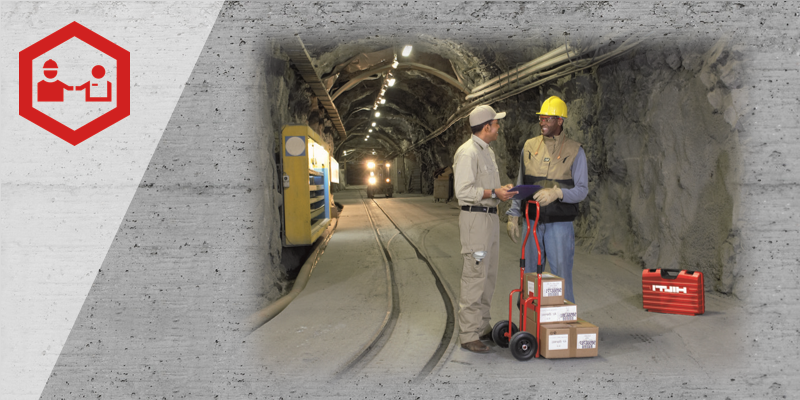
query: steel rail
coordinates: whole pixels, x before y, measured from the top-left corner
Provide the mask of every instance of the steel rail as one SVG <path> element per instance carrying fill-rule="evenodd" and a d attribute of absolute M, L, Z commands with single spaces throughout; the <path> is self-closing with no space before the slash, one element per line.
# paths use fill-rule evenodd
<path fill-rule="evenodd" d="M 357 354 L 351 359 L 336 373 L 337 377 L 342 378 L 346 376 L 351 376 L 364 368 L 380 351 L 388 341 L 393 331 L 400 314 L 399 291 L 395 277 L 394 264 L 387 247 L 380 239 L 378 230 L 368 206 L 366 200 L 361 196 L 362 201 L 377 242 L 382 251 L 386 269 L 388 310 L 377 332 Z"/>
<path fill-rule="evenodd" d="M 373 201 L 386 217 L 395 227 L 400 234 L 415 251 L 418 259 L 424 262 L 430 271 L 435 280 L 435 284 L 442 298 L 446 312 L 445 328 L 437 348 L 422 369 L 416 376 L 414 380 L 418 382 L 422 380 L 429 375 L 440 362 L 448 349 L 452 346 L 455 330 L 455 313 L 454 302 L 449 292 L 446 288 L 442 278 L 437 270 L 415 244 L 379 204 L 373 198 Z"/>

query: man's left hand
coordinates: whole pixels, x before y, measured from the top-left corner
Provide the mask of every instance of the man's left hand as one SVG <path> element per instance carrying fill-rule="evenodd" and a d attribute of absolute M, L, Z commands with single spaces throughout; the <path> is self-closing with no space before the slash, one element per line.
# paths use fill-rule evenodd
<path fill-rule="evenodd" d="M 545 188 L 538 191 L 534 196 L 534 200 L 538 202 L 543 207 L 548 205 L 557 199 L 563 198 L 563 194 L 560 188 L 556 187 L 557 188 Z"/>

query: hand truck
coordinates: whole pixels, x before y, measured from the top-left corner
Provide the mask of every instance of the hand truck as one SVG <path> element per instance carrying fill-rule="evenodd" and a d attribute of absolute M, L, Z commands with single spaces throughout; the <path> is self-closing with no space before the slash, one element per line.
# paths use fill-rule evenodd
<path fill-rule="evenodd" d="M 526 203 L 525 214 L 527 225 L 527 231 L 522 247 L 520 263 L 520 288 L 512 290 L 509 295 L 509 319 L 497 322 L 494 326 L 492 332 L 492 339 L 500 347 L 509 347 L 513 356 L 520 361 L 528 360 L 533 357 L 539 358 L 540 318 L 536 318 L 536 336 L 526 331 L 526 318 L 529 307 L 535 302 L 532 308 L 536 315 L 540 315 L 542 284 L 542 274 L 544 270 L 541 252 L 538 241 L 537 229 L 540 210 L 540 204 L 532 199 Z M 536 244 L 538 256 L 537 267 L 537 285 L 536 296 L 528 296 L 523 302 L 521 301 L 519 314 L 522 331 L 512 322 L 513 302 L 514 293 L 518 292 L 521 300 L 524 288 L 525 250 L 527 241 L 530 235 L 531 228 L 528 210 L 531 203 L 536 205 L 536 215 L 533 227 L 534 237 Z"/>

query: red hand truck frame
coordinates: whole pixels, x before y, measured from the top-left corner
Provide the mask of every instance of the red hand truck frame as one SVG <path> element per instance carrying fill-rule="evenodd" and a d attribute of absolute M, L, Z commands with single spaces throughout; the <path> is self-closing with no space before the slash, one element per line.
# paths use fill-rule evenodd
<path fill-rule="evenodd" d="M 513 356 L 517 359 L 523 361 L 528 360 L 533 357 L 539 358 L 540 338 L 540 318 L 536 318 L 536 336 L 526 331 L 527 326 L 527 312 L 530 306 L 538 317 L 540 313 L 542 284 L 542 274 L 544 270 L 541 253 L 538 241 L 537 229 L 540 212 L 540 206 L 538 202 L 529 199 L 525 208 L 525 216 L 527 224 L 527 232 L 522 247 L 520 263 L 520 288 L 512 290 L 509 295 L 509 319 L 497 322 L 494 326 L 492 332 L 492 339 L 500 347 L 509 347 Z M 513 316 L 513 298 L 515 293 L 519 293 L 520 297 L 524 292 L 525 247 L 530 234 L 531 228 L 528 210 L 531 203 L 536 205 L 536 215 L 533 227 L 534 237 L 538 254 L 537 267 L 537 285 L 536 296 L 528 296 L 525 300 L 520 302 L 520 324 L 522 331 L 512 322 Z"/>

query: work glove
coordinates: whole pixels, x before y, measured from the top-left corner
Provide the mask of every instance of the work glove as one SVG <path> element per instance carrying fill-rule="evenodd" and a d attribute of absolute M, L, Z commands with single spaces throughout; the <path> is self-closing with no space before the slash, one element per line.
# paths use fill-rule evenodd
<path fill-rule="evenodd" d="M 509 236 L 514 243 L 517 243 L 517 240 L 520 236 L 520 230 L 518 222 L 519 222 L 519 217 L 513 216 L 509 216 L 507 226 L 507 231 Z"/>
<path fill-rule="evenodd" d="M 540 190 L 534 195 L 534 199 L 543 207 L 548 205 L 557 199 L 563 199 L 563 194 L 561 189 L 557 187 L 554 188 L 545 188 Z"/>

